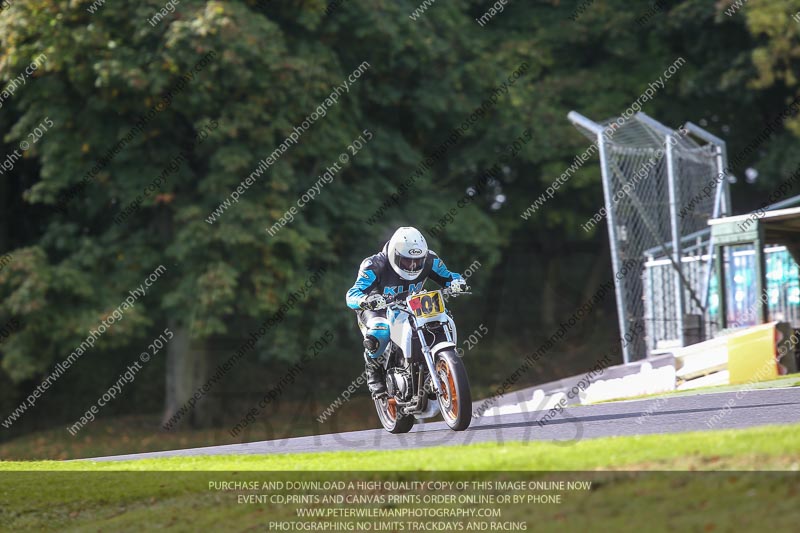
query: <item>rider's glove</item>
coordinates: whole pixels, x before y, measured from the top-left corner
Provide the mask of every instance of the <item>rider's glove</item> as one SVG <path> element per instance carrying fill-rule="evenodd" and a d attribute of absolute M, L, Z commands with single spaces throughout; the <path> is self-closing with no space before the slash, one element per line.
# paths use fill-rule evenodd
<path fill-rule="evenodd" d="M 387 303 L 383 295 L 379 294 L 373 294 L 363 298 L 360 303 L 360 308 L 366 310 L 379 310 L 385 308 Z"/>
<path fill-rule="evenodd" d="M 450 293 L 459 293 L 463 292 L 467 290 L 467 286 L 466 281 L 462 278 L 458 278 L 451 281 L 450 286 Z"/>

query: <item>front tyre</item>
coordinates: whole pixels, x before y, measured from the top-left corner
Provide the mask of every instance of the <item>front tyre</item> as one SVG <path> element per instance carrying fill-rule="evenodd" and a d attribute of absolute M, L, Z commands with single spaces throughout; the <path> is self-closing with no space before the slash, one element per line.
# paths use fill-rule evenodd
<path fill-rule="evenodd" d="M 377 413 L 384 428 L 391 433 L 396 434 L 409 432 L 415 423 L 415 418 L 411 415 L 404 415 L 400 413 L 396 401 L 393 397 L 385 397 L 378 399 L 374 399 Z"/>
<path fill-rule="evenodd" d="M 451 348 L 440 352 L 436 355 L 435 362 L 436 373 L 444 392 L 438 399 L 443 418 L 450 428 L 455 431 L 462 431 L 468 428 L 472 417 L 472 406 L 471 393 L 466 371 L 462 361 Z"/>

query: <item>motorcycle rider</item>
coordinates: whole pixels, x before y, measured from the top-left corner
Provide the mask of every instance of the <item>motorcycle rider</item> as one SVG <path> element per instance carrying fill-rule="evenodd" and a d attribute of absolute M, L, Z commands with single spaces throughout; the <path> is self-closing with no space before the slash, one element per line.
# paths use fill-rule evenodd
<path fill-rule="evenodd" d="M 365 367 L 370 393 L 374 396 L 385 392 L 385 384 L 382 378 L 382 368 L 379 359 L 390 341 L 389 323 L 386 313 L 386 301 L 384 297 L 406 292 L 419 292 L 428 277 L 443 287 L 450 287 L 452 292 L 466 291 L 466 281 L 460 274 L 449 271 L 438 255 L 429 249 L 422 233 L 414 227 L 399 227 L 380 252 L 362 261 L 355 284 L 346 294 L 347 305 L 357 311 L 358 324 L 363 336 Z"/>

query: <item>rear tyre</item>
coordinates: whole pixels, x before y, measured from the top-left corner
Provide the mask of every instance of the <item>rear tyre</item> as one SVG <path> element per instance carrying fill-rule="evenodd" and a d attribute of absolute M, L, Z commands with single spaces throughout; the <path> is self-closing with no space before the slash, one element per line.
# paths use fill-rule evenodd
<path fill-rule="evenodd" d="M 472 415 L 472 407 L 471 392 L 466 371 L 462 361 L 451 348 L 440 352 L 436 355 L 435 362 L 436 373 L 444 392 L 438 398 L 440 409 L 444 420 L 453 431 L 463 431 L 469 427 Z"/>
<path fill-rule="evenodd" d="M 394 398 L 390 397 L 384 397 L 380 399 L 374 399 L 377 412 L 380 420 L 384 428 L 391 433 L 395 434 L 408 433 L 415 423 L 415 418 L 411 415 L 404 415 L 399 413 L 399 409 Z"/>

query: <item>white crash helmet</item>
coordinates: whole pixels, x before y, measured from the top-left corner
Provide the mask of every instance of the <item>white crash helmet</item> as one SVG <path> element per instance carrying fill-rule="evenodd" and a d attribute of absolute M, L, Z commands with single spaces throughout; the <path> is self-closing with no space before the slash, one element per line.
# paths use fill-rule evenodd
<path fill-rule="evenodd" d="M 421 273 L 428 254 L 428 247 L 425 239 L 421 232 L 415 228 L 411 227 L 399 227 L 388 242 L 387 251 L 387 255 L 390 263 L 394 271 L 402 278 L 406 280 L 415 280 Z"/>

